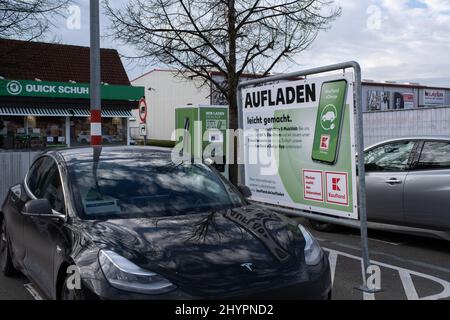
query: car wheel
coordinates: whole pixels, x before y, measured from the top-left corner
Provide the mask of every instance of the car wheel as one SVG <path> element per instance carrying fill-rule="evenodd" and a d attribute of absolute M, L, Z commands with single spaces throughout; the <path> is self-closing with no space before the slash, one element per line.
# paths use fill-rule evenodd
<path fill-rule="evenodd" d="M 334 230 L 335 230 L 336 226 L 330 223 L 321 222 L 314 220 L 309 220 L 309 222 L 312 228 L 317 231 L 324 232 L 330 232 Z"/>
<path fill-rule="evenodd" d="M 77 290 L 78 289 L 69 289 L 67 285 L 70 275 L 68 275 L 65 279 L 62 287 L 61 292 L 60 300 L 74 301 L 75 300 L 88 300 L 87 296 L 82 286 L 81 289 Z"/>
<path fill-rule="evenodd" d="M 5 219 L 2 219 L 0 223 L 1 224 L 0 231 L 0 267 L 3 274 L 8 277 L 12 276 L 16 274 L 16 269 L 14 268 L 9 248 L 10 248 L 8 238 L 6 227 L 6 223 Z"/>

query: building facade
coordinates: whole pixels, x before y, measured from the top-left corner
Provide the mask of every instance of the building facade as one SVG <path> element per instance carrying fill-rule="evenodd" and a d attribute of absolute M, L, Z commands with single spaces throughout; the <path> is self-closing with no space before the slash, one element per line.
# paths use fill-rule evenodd
<path fill-rule="evenodd" d="M 368 146 L 387 139 L 413 135 L 450 135 L 450 88 L 426 86 L 412 83 L 406 84 L 391 82 L 378 82 L 366 80 L 363 83 L 363 101 L 365 145 Z M 176 71 L 166 70 L 154 70 L 132 81 L 132 84 L 146 87 L 146 97 L 149 107 L 148 128 L 148 138 L 159 140 L 171 140 L 171 136 L 175 126 L 175 108 L 186 104 L 215 105 L 223 105 L 227 103 L 223 95 L 211 85 L 206 85 L 202 87 L 192 79 L 182 79 L 178 77 Z M 211 76 L 217 82 L 222 84 L 225 80 L 222 74 L 211 72 Z M 131 126 L 135 127 L 134 132 L 138 132 L 138 121 Z M 243 80 L 255 78 L 254 76 L 248 75 Z M 138 133 L 132 136 L 139 139 Z M 137 112 L 134 117 L 138 119 Z"/>
<path fill-rule="evenodd" d="M 155 69 L 133 80 L 131 85 L 144 87 L 148 110 L 147 121 L 147 139 L 162 140 L 172 140 L 172 135 L 175 128 L 175 108 L 191 104 L 209 104 L 210 100 L 210 89 L 207 87 L 201 87 L 199 81 L 180 77 L 176 71 L 172 70 Z M 139 118 L 138 111 L 133 111 L 133 115 L 136 120 L 130 123 L 130 130 L 131 134 L 134 139 L 143 139 L 138 130 L 140 122 Z"/>
<path fill-rule="evenodd" d="M 423 135 L 450 135 L 450 88 L 422 86 L 424 85 L 411 83 L 407 84 L 401 84 L 393 82 L 383 82 L 379 83 L 372 81 L 363 81 L 363 88 L 364 133 L 365 141 L 365 145 L 368 146 L 384 140 L 408 136 Z"/>
<path fill-rule="evenodd" d="M 47 149 L 64 147 L 90 145 L 90 60 L 89 48 L 76 46 L 0 39 L 0 203 L 2 202 L 10 187 L 22 180 L 35 156 Z M 116 50 L 101 49 L 102 66 L 102 131 L 104 145 L 125 145 L 129 143 L 129 132 L 128 125 L 133 109 L 138 108 L 138 102 L 144 95 L 144 88 L 135 87 L 131 85 L 120 58 Z"/>
<path fill-rule="evenodd" d="M 56 147 L 90 145 L 90 106 L 89 83 L 90 77 L 89 48 L 65 45 L 0 39 L 0 150 L 39 150 Z M 104 144 L 120 144 L 125 145 L 129 143 L 128 121 L 133 117 L 132 110 L 138 107 L 138 101 L 144 96 L 144 89 L 131 86 L 117 51 L 108 49 L 102 49 L 102 130 Z"/>

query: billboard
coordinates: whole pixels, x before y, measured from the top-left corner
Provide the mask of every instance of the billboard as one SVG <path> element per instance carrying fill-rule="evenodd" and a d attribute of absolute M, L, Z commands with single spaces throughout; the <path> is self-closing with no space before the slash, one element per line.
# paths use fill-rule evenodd
<path fill-rule="evenodd" d="M 443 106 L 445 103 L 445 92 L 446 91 L 442 90 L 425 89 L 424 92 L 424 105 L 427 106 Z"/>
<path fill-rule="evenodd" d="M 242 89 L 243 121 L 245 133 L 244 153 L 245 159 L 245 183 L 252 191 L 252 200 L 312 212 L 353 219 L 358 219 L 354 120 L 353 73 L 287 82 L 253 88 Z"/>
<path fill-rule="evenodd" d="M 403 93 L 403 104 L 405 109 L 413 109 L 415 105 L 414 93 Z"/>
<path fill-rule="evenodd" d="M 389 110 L 390 108 L 390 92 L 381 91 L 373 90 L 369 90 L 368 93 L 368 110 L 371 111 Z"/>

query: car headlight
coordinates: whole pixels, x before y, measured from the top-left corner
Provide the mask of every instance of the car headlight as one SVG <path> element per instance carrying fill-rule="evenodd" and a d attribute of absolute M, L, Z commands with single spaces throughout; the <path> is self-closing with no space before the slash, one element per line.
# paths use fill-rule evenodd
<path fill-rule="evenodd" d="M 305 260 L 306 264 L 312 266 L 319 264 L 322 259 L 323 255 L 323 252 L 320 246 L 313 236 L 301 225 L 298 225 L 299 229 L 301 233 L 302 233 L 305 240 L 305 249 L 304 247 Z"/>
<path fill-rule="evenodd" d="M 105 276 L 109 283 L 115 288 L 136 293 L 149 294 L 161 294 L 169 292 L 177 288 L 176 286 L 160 275 L 143 269 L 125 258 L 112 251 L 101 250 L 99 254 L 99 259 L 100 265 Z"/>

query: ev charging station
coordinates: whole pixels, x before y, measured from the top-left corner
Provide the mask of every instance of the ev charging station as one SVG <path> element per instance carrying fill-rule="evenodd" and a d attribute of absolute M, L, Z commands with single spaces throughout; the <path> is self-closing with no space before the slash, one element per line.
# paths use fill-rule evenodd
<path fill-rule="evenodd" d="M 228 106 L 196 105 L 177 106 L 175 113 L 175 129 L 179 132 L 183 132 L 183 135 L 177 137 L 177 143 L 183 143 L 183 153 L 192 155 L 196 158 L 205 160 L 209 158 L 214 161 L 214 167 L 227 178 L 229 177 L 229 170 L 226 159 L 228 152 L 227 130 L 229 127 L 229 110 Z"/>

